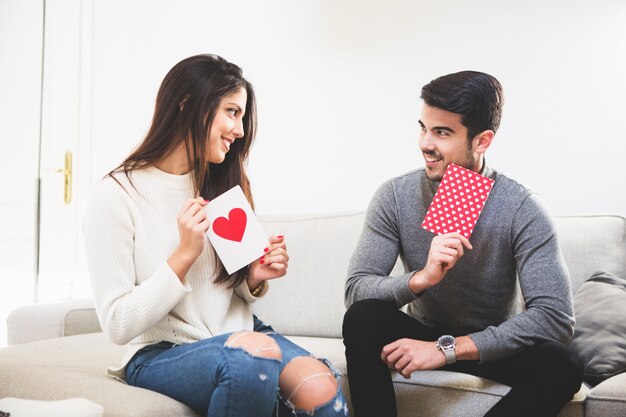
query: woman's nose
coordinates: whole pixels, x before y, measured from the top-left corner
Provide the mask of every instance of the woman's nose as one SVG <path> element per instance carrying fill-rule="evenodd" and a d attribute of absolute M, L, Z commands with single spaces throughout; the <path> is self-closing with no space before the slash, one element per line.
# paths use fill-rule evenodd
<path fill-rule="evenodd" d="M 236 137 L 237 138 L 241 138 L 243 137 L 245 133 L 244 130 L 243 123 L 242 119 L 238 119 L 236 122 L 234 129 L 233 127 L 233 132 Z"/>

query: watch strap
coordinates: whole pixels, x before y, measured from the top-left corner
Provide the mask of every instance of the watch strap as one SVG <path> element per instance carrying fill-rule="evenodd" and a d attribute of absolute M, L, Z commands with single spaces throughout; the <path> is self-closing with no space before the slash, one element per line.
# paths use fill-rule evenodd
<path fill-rule="evenodd" d="M 441 349 L 445 356 L 447 365 L 452 364 L 456 362 L 456 356 L 455 347 L 449 347 L 451 348 Z"/>

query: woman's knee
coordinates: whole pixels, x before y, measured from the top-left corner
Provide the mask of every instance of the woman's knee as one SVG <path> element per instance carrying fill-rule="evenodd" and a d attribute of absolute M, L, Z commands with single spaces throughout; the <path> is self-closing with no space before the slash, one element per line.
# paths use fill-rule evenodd
<path fill-rule="evenodd" d="M 331 401 L 337 394 L 338 384 L 331 370 L 321 361 L 312 357 L 302 356 L 293 359 L 286 365 L 279 377 L 279 383 L 281 395 L 297 409 L 301 410 L 310 411 Z"/>
<path fill-rule="evenodd" d="M 240 331 L 234 333 L 229 336 L 224 345 L 228 347 L 237 347 L 242 349 L 254 356 L 282 360 L 282 353 L 277 343 L 270 337 L 262 333 L 250 331 Z"/>

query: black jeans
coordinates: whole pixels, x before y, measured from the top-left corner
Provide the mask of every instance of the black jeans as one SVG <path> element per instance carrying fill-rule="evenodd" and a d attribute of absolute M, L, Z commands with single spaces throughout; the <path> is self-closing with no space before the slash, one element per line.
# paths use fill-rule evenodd
<path fill-rule="evenodd" d="M 384 301 L 371 299 L 357 302 L 350 307 L 344 316 L 343 333 L 351 398 L 355 417 L 392 417 L 397 415 L 394 391 L 389 369 L 379 356 L 384 346 L 401 338 L 434 341 L 445 332 L 427 327 L 401 311 L 395 306 Z M 508 385 L 512 388 L 486 415 L 490 417 L 500 416 L 505 417 L 525 416 L 542 417 L 555 417 L 579 389 L 582 382 L 583 367 L 579 359 L 563 344 L 556 342 L 545 342 L 530 347 L 506 359 L 480 364 L 476 361 L 459 361 L 442 369 L 461 372 L 485 378 Z"/>

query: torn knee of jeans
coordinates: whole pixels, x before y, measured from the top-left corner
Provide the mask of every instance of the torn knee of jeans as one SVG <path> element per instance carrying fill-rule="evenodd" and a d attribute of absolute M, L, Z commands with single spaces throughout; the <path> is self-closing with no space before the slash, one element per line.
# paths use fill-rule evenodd
<path fill-rule="evenodd" d="M 320 361 L 326 365 L 330 370 L 336 379 L 340 378 L 344 376 L 341 372 L 337 371 L 332 364 L 327 358 L 322 358 L 311 355 L 311 357 L 312 357 Z"/>
<path fill-rule="evenodd" d="M 281 374 L 279 382 L 282 397 L 286 397 L 286 402 L 295 408 L 309 412 L 311 412 L 320 406 L 327 404 L 337 396 L 338 389 L 339 385 L 330 368 L 326 366 L 323 362 L 309 356 L 302 356 L 293 359 L 284 368 Z"/>
<path fill-rule="evenodd" d="M 249 331 L 242 331 L 231 334 L 224 344 L 224 346 L 231 348 L 236 348 L 241 349 L 253 356 L 267 358 L 271 359 L 282 360 L 282 353 L 277 343 L 270 337 L 262 333 Z"/>
<path fill-rule="evenodd" d="M 279 396 L 282 401 L 291 411 L 292 415 L 297 417 L 299 413 L 305 413 L 311 416 L 315 415 L 318 410 L 325 409 L 332 406 L 332 410 L 339 415 L 348 416 L 348 405 L 341 394 L 341 389 L 338 385 L 334 398 L 324 403 L 314 407 L 310 410 L 303 410 L 298 408 L 295 404 L 279 395 Z"/>

